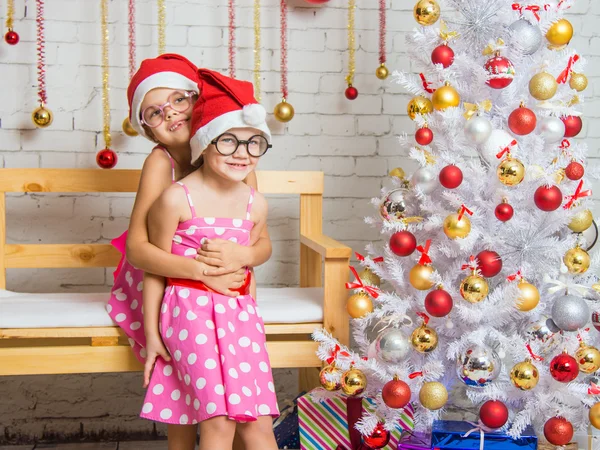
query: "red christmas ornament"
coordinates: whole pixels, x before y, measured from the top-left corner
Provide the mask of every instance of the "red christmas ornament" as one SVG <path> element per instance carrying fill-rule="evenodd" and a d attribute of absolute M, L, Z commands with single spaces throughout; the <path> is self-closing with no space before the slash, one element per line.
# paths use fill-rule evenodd
<path fill-rule="evenodd" d="M 438 288 L 428 293 L 424 301 L 424 305 L 426 310 L 429 315 L 436 317 L 443 317 L 447 315 L 452 309 L 453 305 L 453 300 L 449 293 L 442 289 Z"/>
<path fill-rule="evenodd" d="M 458 166 L 452 165 L 448 165 L 441 170 L 439 176 L 439 180 L 442 185 L 443 186 L 448 189 L 453 189 L 457 187 L 461 184 L 463 180 L 463 176 L 462 172 Z"/>
<path fill-rule="evenodd" d="M 495 251 L 485 250 L 479 253 L 476 258 L 479 262 L 478 268 L 481 272 L 484 277 L 492 277 L 496 275 L 501 271 L 503 263 L 501 258 Z"/>
<path fill-rule="evenodd" d="M 501 89 L 506 87 L 511 84 L 515 75 L 515 69 L 511 62 L 506 58 L 497 54 L 487 61 L 484 67 L 489 74 L 489 78 L 486 83 L 486 84 L 495 89 Z"/>
<path fill-rule="evenodd" d="M 97 153 L 96 160 L 98 166 L 104 169 L 110 169 L 116 166 L 118 159 L 116 154 L 112 149 L 106 148 Z"/>
<path fill-rule="evenodd" d="M 579 375 L 579 367 L 576 359 L 565 352 L 553 358 L 550 364 L 550 373 L 554 379 L 560 382 L 567 383 L 573 381 Z"/>
<path fill-rule="evenodd" d="M 408 384 L 401 380 L 395 378 L 387 382 L 382 389 L 382 398 L 384 402 L 388 407 L 396 409 L 403 408 L 409 403 L 411 396 L 411 391 Z"/>
<path fill-rule="evenodd" d="M 552 417 L 544 424 L 544 435 L 548 442 L 557 446 L 563 446 L 570 442 L 574 434 L 572 425 L 569 421 L 562 417 Z"/>
<path fill-rule="evenodd" d="M 416 238 L 411 232 L 407 231 L 402 231 L 396 232 L 390 237 L 390 243 L 389 241 L 390 248 L 393 253 L 398 256 L 409 256 L 415 251 L 417 244 Z"/>
<path fill-rule="evenodd" d="M 533 111 L 521 104 L 521 106 L 513 111 L 509 116 L 508 120 L 508 124 L 509 128 L 514 134 L 519 135 L 525 135 L 529 134 L 535 130 L 537 121 L 536 115 Z"/>
<path fill-rule="evenodd" d="M 380 449 L 386 446 L 389 442 L 391 436 L 389 431 L 385 429 L 383 423 L 379 422 L 376 426 L 372 433 L 368 436 L 363 436 L 363 441 L 365 445 L 371 449 Z"/>
<path fill-rule="evenodd" d="M 453 50 L 445 43 L 440 45 L 434 49 L 431 55 L 431 59 L 434 64 L 441 64 L 445 68 L 449 67 L 453 63 L 455 54 Z"/>
<path fill-rule="evenodd" d="M 556 210 L 561 204 L 563 199 L 562 193 L 558 187 L 554 186 L 548 187 L 544 186 L 540 186 L 536 191 L 534 195 L 534 201 L 537 207 L 542 210 L 548 212 Z"/>
<path fill-rule="evenodd" d="M 571 180 L 577 181 L 583 177 L 585 171 L 583 165 L 575 161 L 571 161 L 567 166 L 565 170 L 565 175 Z"/>
<path fill-rule="evenodd" d="M 415 134 L 415 138 L 416 142 L 420 145 L 428 145 L 432 142 L 433 138 L 433 132 L 427 127 L 422 127 L 417 130 Z"/>
<path fill-rule="evenodd" d="M 482 405 L 479 413 L 481 422 L 486 426 L 490 428 L 500 428 L 507 422 L 509 413 L 507 408 L 503 402 L 496 400 L 489 400 Z"/>
<path fill-rule="evenodd" d="M 495 211 L 495 215 L 497 219 L 503 222 L 505 222 L 509 220 L 513 217 L 514 211 L 513 207 L 507 202 L 503 202 L 496 207 Z"/>
<path fill-rule="evenodd" d="M 358 95 L 358 90 L 354 87 L 350 85 L 347 88 L 345 91 L 345 95 L 347 99 L 352 100 L 356 99 Z"/>
<path fill-rule="evenodd" d="M 20 38 L 17 32 L 13 31 L 14 30 L 9 30 L 5 35 L 4 39 L 6 40 L 4 41 L 10 45 L 15 45 L 19 42 Z"/>
<path fill-rule="evenodd" d="M 564 137 L 569 138 L 577 136 L 580 132 L 582 128 L 582 121 L 581 117 L 577 116 L 561 116 L 560 118 L 565 126 L 565 132 Z"/>

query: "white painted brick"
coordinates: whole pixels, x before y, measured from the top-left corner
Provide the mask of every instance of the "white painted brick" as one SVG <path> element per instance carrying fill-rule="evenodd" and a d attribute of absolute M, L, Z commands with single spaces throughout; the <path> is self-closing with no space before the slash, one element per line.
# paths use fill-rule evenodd
<path fill-rule="evenodd" d="M 223 45 L 224 34 L 226 34 L 222 28 L 216 27 L 206 27 L 195 26 L 187 28 L 188 38 L 189 45 L 210 48 L 219 47 Z"/>
<path fill-rule="evenodd" d="M 120 218 L 124 217 L 128 219 L 131 214 L 133 208 L 134 198 L 132 194 L 129 198 L 122 197 L 118 197 L 110 198 L 110 216 L 114 218 Z"/>
<path fill-rule="evenodd" d="M 292 120 L 287 124 L 287 130 L 290 135 L 313 135 L 317 136 L 321 134 L 321 116 L 314 114 L 296 114 Z"/>
<path fill-rule="evenodd" d="M 363 135 L 376 136 L 380 136 L 386 134 L 390 132 L 390 118 L 386 116 L 376 115 L 378 116 L 364 116 L 358 117 L 358 134 Z"/>
<path fill-rule="evenodd" d="M 95 140 L 95 133 L 80 131 L 72 131 L 65 133 L 53 130 L 49 128 L 42 131 L 38 130 L 26 131 L 23 132 L 22 148 L 27 151 L 53 151 L 62 152 L 66 151 L 81 152 L 92 152 Z"/>
<path fill-rule="evenodd" d="M 39 155 L 41 158 L 40 167 L 47 168 L 55 168 L 76 167 L 77 155 L 75 152 L 63 153 L 65 152 L 40 152 Z"/>
<path fill-rule="evenodd" d="M 325 30 L 290 30 L 288 37 L 288 50 L 306 50 L 320 52 L 325 50 Z"/>
<path fill-rule="evenodd" d="M 16 151 L 20 150 L 21 146 L 21 133 L 16 130 L 0 129 L 0 149 L 3 151 Z"/>
<path fill-rule="evenodd" d="M 355 174 L 355 165 L 353 159 L 345 157 L 299 157 L 290 161 L 289 168 L 288 170 L 310 170 L 321 171 L 334 176 L 347 176 Z"/>
<path fill-rule="evenodd" d="M 355 118 L 353 116 L 343 115 L 336 116 L 330 115 L 323 115 L 318 118 L 321 125 L 323 135 L 334 136 L 354 136 L 356 132 Z"/>
<path fill-rule="evenodd" d="M 378 177 L 382 178 L 386 177 L 389 170 L 388 168 L 387 161 L 384 159 L 377 158 L 377 159 L 365 157 L 358 157 L 355 164 L 356 166 L 356 175 L 361 176 Z"/>
<path fill-rule="evenodd" d="M 3 153 L 3 159 L 4 163 L 3 167 L 10 168 L 35 168 L 40 167 L 40 156 L 38 153 L 22 152 L 12 152 L 10 153 Z"/>

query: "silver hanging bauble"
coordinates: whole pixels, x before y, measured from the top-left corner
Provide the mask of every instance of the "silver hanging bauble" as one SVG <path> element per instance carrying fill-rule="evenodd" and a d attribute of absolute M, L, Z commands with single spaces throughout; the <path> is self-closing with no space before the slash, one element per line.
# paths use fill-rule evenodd
<path fill-rule="evenodd" d="M 465 136 L 471 141 L 477 145 L 480 145 L 487 141 L 490 136 L 492 132 L 492 125 L 490 121 L 486 118 L 481 116 L 475 116 L 466 122 L 464 129 Z"/>
<path fill-rule="evenodd" d="M 562 120 L 558 118 L 553 116 L 548 116 L 550 117 L 545 117 L 538 121 L 537 126 L 538 131 L 543 139 L 544 138 L 546 144 L 551 144 L 560 142 L 564 138 L 565 130 L 565 126 Z"/>
<path fill-rule="evenodd" d="M 424 194 L 430 194 L 439 185 L 436 174 L 431 168 L 427 166 L 428 167 L 422 167 L 415 171 L 411 179 L 411 185 L 415 187 L 419 187 Z"/>
<path fill-rule="evenodd" d="M 390 329 L 383 331 L 376 340 L 375 348 L 377 356 L 381 359 L 387 362 L 396 364 L 401 362 L 408 356 L 412 349 L 412 348 L 409 338 L 402 331 L 397 328 L 390 328 Z"/>
<path fill-rule="evenodd" d="M 513 46 L 521 50 L 523 54 L 530 55 L 536 52 L 542 45 L 543 36 L 539 27 L 525 19 L 519 19 L 510 25 L 509 30 L 511 33 L 511 42 Z"/>
<path fill-rule="evenodd" d="M 555 349 L 558 344 L 556 337 L 559 330 L 551 319 L 545 316 L 541 316 L 537 321 L 534 321 L 529 324 L 526 330 L 526 337 L 528 342 L 535 348 L 536 352 L 544 355 Z"/>
<path fill-rule="evenodd" d="M 405 217 L 407 207 L 405 199 L 405 194 L 407 190 L 403 188 L 390 191 L 384 198 L 381 204 L 380 209 L 381 217 L 385 220 L 399 220 Z"/>
<path fill-rule="evenodd" d="M 489 384 L 498 377 L 501 369 L 501 360 L 494 350 L 484 346 L 472 345 L 460 354 L 456 363 L 456 372 L 459 379 L 469 387 L 483 387 Z"/>
<path fill-rule="evenodd" d="M 555 324 L 563 331 L 575 331 L 583 327 L 587 324 L 591 317 L 589 308 L 586 302 L 582 298 L 570 295 L 566 295 L 556 299 L 552 307 L 552 318 Z"/>

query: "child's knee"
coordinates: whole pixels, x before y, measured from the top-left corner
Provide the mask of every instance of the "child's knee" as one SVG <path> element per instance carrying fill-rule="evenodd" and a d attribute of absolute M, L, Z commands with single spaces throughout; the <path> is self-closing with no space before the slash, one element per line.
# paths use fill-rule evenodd
<path fill-rule="evenodd" d="M 204 434 L 208 434 L 210 436 L 221 436 L 228 439 L 230 438 L 233 439 L 236 427 L 236 423 L 225 416 L 219 416 L 200 422 L 200 435 Z"/>
<path fill-rule="evenodd" d="M 247 439 L 252 437 L 267 436 L 273 435 L 272 423 L 272 418 L 269 416 L 262 416 L 255 421 L 251 422 L 244 423 L 237 426 L 238 432 L 243 439 Z"/>

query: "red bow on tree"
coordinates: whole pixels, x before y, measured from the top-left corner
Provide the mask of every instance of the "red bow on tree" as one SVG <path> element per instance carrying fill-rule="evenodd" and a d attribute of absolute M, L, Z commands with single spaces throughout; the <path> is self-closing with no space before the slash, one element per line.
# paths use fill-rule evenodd
<path fill-rule="evenodd" d="M 569 209 L 578 199 L 586 197 L 591 195 L 592 191 L 591 190 L 587 190 L 582 192 L 583 180 L 581 180 L 578 185 L 576 190 L 574 194 L 565 198 L 567 198 L 571 199 L 564 205 L 564 209 Z"/>
<path fill-rule="evenodd" d="M 472 216 L 473 214 L 473 212 L 467 208 L 463 203 L 461 206 L 461 209 L 458 216 L 458 221 L 460 221 L 465 213 Z"/>
<path fill-rule="evenodd" d="M 351 266 L 348 266 L 355 277 L 355 282 L 351 283 L 347 282 L 345 285 L 346 289 L 362 289 L 369 293 L 373 298 L 378 298 L 380 292 L 375 288 L 371 286 L 363 284 L 363 283 L 358 274 L 355 268 Z"/>
<path fill-rule="evenodd" d="M 340 352 L 341 349 L 339 345 L 336 344 L 335 348 L 330 357 L 326 359 L 326 363 L 330 364 L 335 361 L 335 360 L 339 353 L 339 355 L 345 356 L 349 357 L 351 355 L 347 352 L 343 351 Z"/>
<path fill-rule="evenodd" d="M 572 65 L 580 59 L 579 55 L 576 54 L 572 56 L 569 59 L 567 66 L 560 74 L 557 79 L 557 83 L 559 84 L 563 84 L 567 82 L 569 76 L 572 70 Z"/>
<path fill-rule="evenodd" d="M 520 14 L 523 14 L 523 10 L 530 11 L 531 11 L 537 20 L 540 21 L 540 17 L 537 13 L 539 12 L 541 8 L 539 6 L 535 5 L 530 5 L 526 6 L 518 4 L 519 3 L 516 3 L 512 4 L 512 9 L 516 11 L 519 11 Z"/>
<path fill-rule="evenodd" d="M 510 153 L 510 147 L 516 146 L 519 143 L 515 140 L 513 140 L 508 146 L 504 148 L 496 155 L 497 159 L 498 159 L 502 158 L 504 154 L 508 154 L 507 157 Z"/>
<path fill-rule="evenodd" d="M 416 248 L 418 251 L 422 253 L 422 254 L 418 262 L 419 265 L 431 264 L 432 262 L 428 254 L 431 242 L 430 238 L 426 242 L 425 247 L 421 246 L 417 246 Z"/>
<path fill-rule="evenodd" d="M 429 93 L 434 93 L 435 91 L 436 90 L 429 87 L 431 83 L 427 81 L 423 73 L 421 73 L 419 74 L 423 85 L 424 90 Z"/>
<path fill-rule="evenodd" d="M 365 257 L 359 253 L 357 252 L 355 252 L 355 254 L 358 260 L 362 262 L 365 261 Z M 373 258 L 373 262 L 379 263 L 384 261 L 384 258 L 382 257 L 375 257 L 377 258 Z"/>

